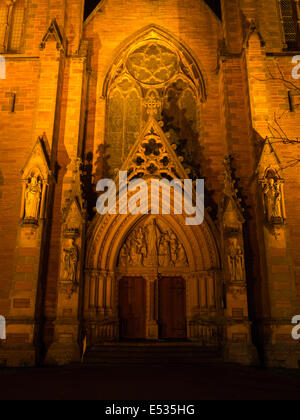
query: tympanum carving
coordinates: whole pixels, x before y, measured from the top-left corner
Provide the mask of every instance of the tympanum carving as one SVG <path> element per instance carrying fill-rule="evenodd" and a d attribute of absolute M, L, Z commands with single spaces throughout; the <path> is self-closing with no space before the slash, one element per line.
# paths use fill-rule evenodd
<path fill-rule="evenodd" d="M 157 265 L 161 267 L 182 267 L 187 265 L 187 259 L 184 247 L 176 235 L 172 230 L 161 225 L 153 218 L 151 221 L 135 229 L 129 236 L 120 250 L 119 259 L 119 267 L 125 267 L 148 266 Z"/>

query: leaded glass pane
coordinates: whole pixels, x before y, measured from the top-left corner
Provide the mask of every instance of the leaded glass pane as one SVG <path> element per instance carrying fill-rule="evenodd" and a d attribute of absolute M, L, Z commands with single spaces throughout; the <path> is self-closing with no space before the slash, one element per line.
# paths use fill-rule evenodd
<path fill-rule="evenodd" d="M 297 40 L 297 24 L 292 0 L 282 0 L 281 3 L 281 10 L 286 41 L 287 43 L 292 42 L 296 42 Z"/>
<path fill-rule="evenodd" d="M 13 13 L 12 26 L 11 28 L 10 41 L 9 49 L 12 51 L 18 51 L 20 47 L 22 36 L 23 29 L 24 13 L 24 7 L 22 7 L 22 4 L 18 4 L 15 9 Z"/>
<path fill-rule="evenodd" d="M 110 97 L 108 107 L 108 120 L 107 135 L 106 158 L 106 171 L 108 175 L 113 175 L 113 170 L 120 167 L 122 162 L 123 146 L 123 137 L 124 115 L 124 101 L 123 97 L 119 91 L 115 90 Z"/>
<path fill-rule="evenodd" d="M 5 7 L 0 7 L 0 50 L 3 49 L 4 45 L 4 41 L 6 29 L 7 17 L 7 8 Z"/>
<path fill-rule="evenodd" d="M 141 101 L 138 92 L 134 89 L 128 96 L 126 100 L 126 114 L 125 149 L 125 154 L 124 159 L 127 156 L 135 142 L 138 135 L 140 131 L 141 111 Z"/>

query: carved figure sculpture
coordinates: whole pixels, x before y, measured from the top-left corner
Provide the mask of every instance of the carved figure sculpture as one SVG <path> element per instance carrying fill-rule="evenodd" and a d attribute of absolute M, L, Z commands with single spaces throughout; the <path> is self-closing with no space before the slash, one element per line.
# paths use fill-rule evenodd
<path fill-rule="evenodd" d="M 264 198 L 265 204 L 265 208 L 267 219 L 270 223 L 282 218 L 281 201 L 281 195 L 280 186 L 276 183 L 274 178 L 269 178 L 263 188 Z"/>
<path fill-rule="evenodd" d="M 231 280 L 236 281 L 243 281 L 244 279 L 244 258 L 242 248 L 240 247 L 236 238 L 231 238 L 230 241 L 228 249 L 228 258 L 229 268 L 231 276 Z"/>
<path fill-rule="evenodd" d="M 41 181 L 35 176 L 37 175 L 32 175 L 29 179 L 27 185 L 26 183 L 25 198 L 25 219 L 31 219 L 38 220 L 39 216 L 39 212 L 41 197 L 42 188 L 41 187 Z"/>
<path fill-rule="evenodd" d="M 162 234 L 159 245 L 159 264 L 161 267 L 165 267 L 169 266 L 170 262 L 170 245 L 168 237 L 168 234 Z"/>
<path fill-rule="evenodd" d="M 74 239 L 73 238 L 71 247 L 67 249 L 64 249 L 64 280 L 74 284 L 77 282 L 77 271 L 79 259 L 79 251 Z"/>

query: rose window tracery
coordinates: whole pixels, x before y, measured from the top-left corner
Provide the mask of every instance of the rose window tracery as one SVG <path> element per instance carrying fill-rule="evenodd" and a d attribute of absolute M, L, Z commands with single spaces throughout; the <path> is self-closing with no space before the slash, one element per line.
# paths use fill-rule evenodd
<path fill-rule="evenodd" d="M 145 84 L 155 85 L 167 82 L 178 72 L 178 59 L 176 54 L 165 46 L 157 43 L 152 43 L 141 46 L 130 54 L 127 61 L 127 68 L 130 74 L 138 81 Z"/>

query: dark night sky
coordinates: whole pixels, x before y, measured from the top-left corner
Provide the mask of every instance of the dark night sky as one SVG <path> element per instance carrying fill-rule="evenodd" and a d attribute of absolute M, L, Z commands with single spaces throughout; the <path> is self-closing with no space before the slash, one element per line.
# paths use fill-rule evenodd
<path fill-rule="evenodd" d="M 220 0 L 205 0 L 206 3 L 212 8 L 219 17 L 221 17 L 221 13 Z M 87 17 L 92 11 L 100 1 L 98 0 L 86 0 L 85 13 L 85 17 Z"/>

